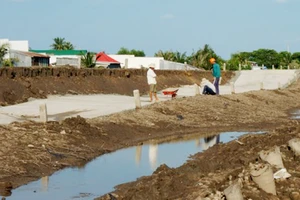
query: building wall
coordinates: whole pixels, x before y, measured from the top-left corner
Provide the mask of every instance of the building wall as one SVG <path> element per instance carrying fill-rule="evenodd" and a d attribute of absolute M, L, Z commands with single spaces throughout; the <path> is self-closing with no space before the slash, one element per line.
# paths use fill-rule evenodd
<path fill-rule="evenodd" d="M 4 44 L 8 44 L 9 45 L 9 49 L 12 50 L 23 51 L 28 52 L 29 48 L 29 42 L 27 41 L 11 41 L 8 39 L 0 39 L 0 46 Z M 4 59 L 9 59 L 10 53 L 6 54 L 8 55 L 5 55 Z"/>
<path fill-rule="evenodd" d="M 29 50 L 29 42 L 27 41 L 9 41 L 10 49 L 15 50 L 28 52 Z"/>
<path fill-rule="evenodd" d="M 31 67 L 32 65 L 32 61 L 31 57 L 24 55 L 20 53 L 14 51 L 10 51 L 9 56 L 11 57 L 9 58 L 14 58 L 18 59 L 18 60 L 17 64 L 16 62 L 14 66 L 17 67 Z"/>
<path fill-rule="evenodd" d="M 56 66 L 64 66 L 68 65 L 73 66 L 79 68 L 80 68 L 81 64 L 81 58 L 77 56 L 73 57 L 56 57 Z"/>
<path fill-rule="evenodd" d="M 110 54 L 112 55 L 107 55 L 110 57 L 118 61 L 119 62 L 120 62 L 121 67 L 124 68 L 125 66 L 126 59 L 133 58 L 136 56 L 132 55 L 122 55 Z"/>
<path fill-rule="evenodd" d="M 160 69 L 160 61 L 164 59 L 165 58 L 159 57 L 131 57 L 129 58 L 128 59 L 128 68 L 133 68 L 137 69 L 142 68 L 148 68 L 149 65 L 153 63 L 154 65 L 155 63 L 155 69 Z"/>

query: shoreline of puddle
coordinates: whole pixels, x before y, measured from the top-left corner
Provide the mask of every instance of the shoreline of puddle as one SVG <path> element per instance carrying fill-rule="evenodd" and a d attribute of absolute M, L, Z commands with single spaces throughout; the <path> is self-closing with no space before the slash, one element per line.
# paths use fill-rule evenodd
<path fill-rule="evenodd" d="M 56 172 L 50 176 L 44 177 L 38 180 L 19 187 L 13 190 L 11 195 L 4 197 L 8 200 L 23 199 L 29 199 L 33 200 L 41 199 L 45 200 L 56 199 L 92 199 L 101 196 L 114 190 L 114 187 L 120 184 L 134 181 L 140 177 L 151 175 L 162 163 L 172 168 L 179 167 L 189 160 L 190 156 L 203 151 L 216 144 L 221 143 L 226 143 L 239 138 L 241 136 L 248 134 L 257 134 L 264 133 L 263 131 L 257 132 L 252 132 L 246 131 L 244 132 L 223 132 L 215 135 L 209 134 L 194 134 L 174 139 L 170 139 L 165 142 L 161 142 L 164 140 L 151 140 L 140 145 L 122 149 L 106 154 L 100 156 L 96 158 L 82 167 L 68 168 Z"/>

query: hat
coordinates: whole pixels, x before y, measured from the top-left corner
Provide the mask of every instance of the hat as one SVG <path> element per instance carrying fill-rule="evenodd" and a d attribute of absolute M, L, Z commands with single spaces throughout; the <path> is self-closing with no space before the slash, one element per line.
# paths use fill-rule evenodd
<path fill-rule="evenodd" d="M 214 63 L 216 61 L 215 58 L 211 58 L 209 59 L 210 63 Z"/>
<path fill-rule="evenodd" d="M 149 63 L 149 68 L 151 68 L 155 69 L 155 65 L 156 64 L 152 63 L 150 65 Z"/>

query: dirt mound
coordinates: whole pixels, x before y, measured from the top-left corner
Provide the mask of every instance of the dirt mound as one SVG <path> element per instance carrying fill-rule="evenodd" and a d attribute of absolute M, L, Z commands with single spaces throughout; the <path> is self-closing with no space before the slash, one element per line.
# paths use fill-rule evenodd
<path fill-rule="evenodd" d="M 29 97 L 36 98 L 45 98 L 50 94 L 94 94 L 99 93 L 110 94 L 133 95 L 133 90 L 139 89 L 141 94 L 147 94 L 148 88 L 146 78 L 146 70 L 138 69 L 86 69 L 64 68 L 0 68 L 0 105 L 7 105 L 27 101 Z M 169 87 L 176 87 L 182 85 L 188 85 L 200 82 L 200 78 L 204 77 L 212 79 L 211 72 L 201 71 L 170 71 L 166 70 L 160 71 L 158 69 L 158 90 Z M 233 72 L 223 72 L 223 85 L 233 76 Z"/>

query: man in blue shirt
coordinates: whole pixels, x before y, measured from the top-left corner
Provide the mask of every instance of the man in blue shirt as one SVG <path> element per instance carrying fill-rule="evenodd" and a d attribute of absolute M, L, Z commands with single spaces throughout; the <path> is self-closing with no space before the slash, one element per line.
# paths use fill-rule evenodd
<path fill-rule="evenodd" d="M 217 64 L 215 58 L 212 58 L 209 60 L 212 65 L 212 74 L 214 78 L 214 84 L 216 91 L 216 95 L 219 95 L 219 85 L 221 74 L 221 72 L 219 64 Z"/>

